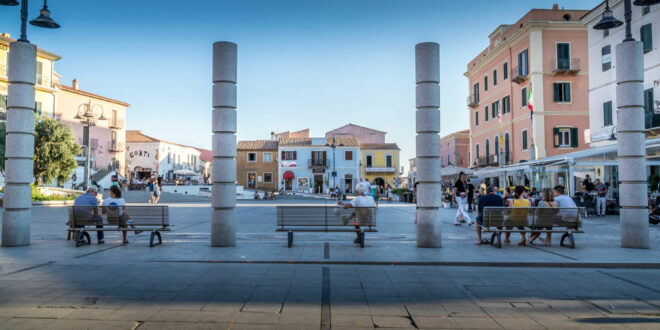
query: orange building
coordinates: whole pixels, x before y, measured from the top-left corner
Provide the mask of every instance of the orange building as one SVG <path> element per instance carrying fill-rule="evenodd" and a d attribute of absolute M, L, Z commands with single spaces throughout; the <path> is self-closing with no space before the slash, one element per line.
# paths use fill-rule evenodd
<path fill-rule="evenodd" d="M 552 9 L 533 9 L 512 25 L 501 25 L 491 33 L 489 46 L 468 63 L 466 76 L 469 80 L 470 144 L 470 166 L 490 166 L 499 164 L 497 149 L 502 151 L 503 159 L 507 164 L 553 156 L 586 148 L 584 130 L 589 128 L 587 29 L 579 20 L 587 10 L 563 10 L 554 5 Z M 533 103 L 534 115 L 531 121 L 529 102 Z"/>

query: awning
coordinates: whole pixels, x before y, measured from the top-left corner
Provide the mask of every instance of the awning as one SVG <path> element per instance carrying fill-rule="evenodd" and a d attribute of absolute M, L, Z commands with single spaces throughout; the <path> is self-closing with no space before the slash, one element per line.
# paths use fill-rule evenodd
<path fill-rule="evenodd" d="M 197 173 L 191 170 L 186 169 L 182 169 L 180 170 L 176 170 L 172 172 L 176 175 L 196 175 Z"/>
<path fill-rule="evenodd" d="M 283 175 L 283 179 L 293 179 L 295 178 L 295 174 L 291 171 L 285 171 Z"/>

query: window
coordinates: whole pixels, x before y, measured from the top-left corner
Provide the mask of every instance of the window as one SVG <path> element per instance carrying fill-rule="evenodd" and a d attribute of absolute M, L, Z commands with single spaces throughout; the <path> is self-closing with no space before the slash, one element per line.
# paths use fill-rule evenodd
<path fill-rule="evenodd" d="M 1 95 L 0 93 L 0 120 L 6 120 L 7 102 L 7 95 Z"/>
<path fill-rule="evenodd" d="M 508 62 L 505 62 L 503 65 L 503 80 L 507 80 L 508 78 Z"/>
<path fill-rule="evenodd" d="M 488 122 L 489 118 L 489 110 L 488 106 L 485 106 L 485 122 Z"/>
<path fill-rule="evenodd" d="M 345 160 L 353 160 L 353 152 L 351 151 L 345 151 Z"/>
<path fill-rule="evenodd" d="M 281 154 L 281 160 L 296 160 L 297 158 L 297 152 L 295 151 L 282 151 Z"/>
<path fill-rule="evenodd" d="M 557 43 L 556 46 L 557 65 L 557 69 L 563 70 L 567 70 L 570 69 L 570 44 L 568 43 Z"/>
<path fill-rule="evenodd" d="M 642 15 L 646 15 L 646 14 L 650 13 L 650 5 L 645 5 L 647 6 L 642 6 Z"/>
<path fill-rule="evenodd" d="M 521 76 L 527 76 L 528 74 L 528 50 L 526 49 L 524 50 L 518 54 L 518 74 Z"/>
<path fill-rule="evenodd" d="M 505 135 L 504 141 L 505 143 L 504 151 L 505 157 L 505 162 L 507 162 L 507 164 L 510 160 L 510 137 L 508 131 Z"/>
<path fill-rule="evenodd" d="M 645 122 L 645 128 L 647 129 L 656 127 L 660 126 L 660 115 L 654 114 L 654 92 L 653 88 L 649 88 L 644 91 L 644 100 Z"/>
<path fill-rule="evenodd" d="M 612 101 L 608 101 L 608 102 L 603 103 L 603 110 L 604 126 L 609 126 L 613 124 L 612 111 Z"/>
<path fill-rule="evenodd" d="M 326 151 L 312 151 L 312 166 L 326 166 Z"/>
<path fill-rule="evenodd" d="M 263 173 L 263 182 L 266 183 L 272 183 L 273 181 L 272 177 L 272 173 L 268 172 L 264 172 L 266 173 Z"/>
<path fill-rule="evenodd" d="M 263 155 L 263 162 L 272 162 L 272 153 L 270 152 L 264 152 Z"/>
<path fill-rule="evenodd" d="M 564 148 L 571 147 L 578 147 L 578 135 L 577 128 L 561 128 L 557 127 L 553 128 L 554 142 L 554 147 Z"/>
<path fill-rule="evenodd" d="M 493 70 L 493 86 L 496 86 L 497 84 L 497 70 Z"/>
<path fill-rule="evenodd" d="M 490 146 L 489 141 L 487 138 L 486 141 L 485 153 L 486 161 L 487 165 L 490 162 L 489 157 L 490 159 Z"/>
<path fill-rule="evenodd" d="M 171 155 L 172 156 L 171 152 L 168 152 L 167 157 L 167 164 L 170 164 L 171 162 L 171 157 L 172 159 Z"/>
<path fill-rule="evenodd" d="M 43 102 L 35 102 L 35 112 L 37 115 L 41 115 L 43 114 L 42 103 Z"/>
<path fill-rule="evenodd" d="M 603 29 L 603 37 L 605 37 L 609 36 L 609 29 L 605 29 L 604 31 Z"/>
<path fill-rule="evenodd" d="M 500 152 L 499 140 L 500 140 L 498 136 L 495 136 L 494 139 L 494 148 L 495 146 L 493 153 L 495 156 L 499 157 L 499 156 Z M 499 158 L 498 157 L 498 162 L 499 160 Z"/>
<path fill-rule="evenodd" d="M 251 152 L 247 153 L 247 161 L 250 162 L 256 162 L 257 160 L 257 154 L 254 152 Z"/>
<path fill-rule="evenodd" d="M 491 116 L 494 120 L 498 115 L 499 113 L 499 100 L 494 102 L 493 102 L 491 106 Z"/>
<path fill-rule="evenodd" d="M 606 71 L 610 69 L 611 67 L 611 59 L 612 61 L 611 54 L 611 45 L 606 45 L 608 46 L 603 47 L 601 51 L 602 55 L 602 71 Z"/>
<path fill-rule="evenodd" d="M 476 158 L 477 159 L 479 159 L 480 155 L 480 151 L 479 144 L 476 144 L 475 150 Z"/>
<path fill-rule="evenodd" d="M 526 87 L 521 89 L 521 103 L 522 107 L 526 107 L 527 105 L 528 100 L 527 99 L 527 89 Z"/>
<path fill-rule="evenodd" d="M 477 111 L 479 110 L 475 111 L 475 126 L 478 126 L 479 124 L 479 111 Z"/>
<path fill-rule="evenodd" d="M 645 25 L 641 26 L 640 31 L 640 38 L 643 43 L 643 49 L 644 53 L 650 52 L 651 51 L 653 47 L 652 42 L 652 26 L 650 23 Z"/>
<path fill-rule="evenodd" d="M 474 100 L 472 100 L 476 103 L 480 102 L 479 101 L 479 84 L 477 83 L 476 82 L 473 86 L 473 90 Z"/>
<path fill-rule="evenodd" d="M 386 167 L 388 168 L 392 168 L 393 166 L 393 156 L 391 155 L 386 155 L 385 157 Z"/>
<path fill-rule="evenodd" d="M 508 95 L 502 99 L 502 113 L 505 114 L 509 113 L 511 111 L 510 106 L 510 96 Z"/>
<path fill-rule="evenodd" d="M 488 76 L 485 76 L 484 79 L 484 90 L 487 91 L 488 89 Z"/>
<path fill-rule="evenodd" d="M 525 128 L 525 130 L 522 130 L 522 150 L 527 150 L 528 148 L 528 132 Z"/>
<path fill-rule="evenodd" d="M 554 102 L 571 102 L 570 83 L 566 82 L 563 82 L 559 83 L 555 83 L 553 84 L 554 88 Z"/>
<path fill-rule="evenodd" d="M 373 155 L 366 155 L 366 166 L 367 168 L 371 168 L 373 165 Z"/>
<path fill-rule="evenodd" d="M 36 70 L 37 74 L 36 79 L 36 84 L 41 85 L 43 85 L 44 80 L 43 79 L 43 62 L 39 61 L 37 61 L 37 65 Z"/>

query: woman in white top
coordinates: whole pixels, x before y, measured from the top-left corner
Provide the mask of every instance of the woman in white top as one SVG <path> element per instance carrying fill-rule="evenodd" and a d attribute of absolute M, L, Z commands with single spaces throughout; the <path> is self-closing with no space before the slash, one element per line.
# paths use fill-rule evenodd
<path fill-rule="evenodd" d="M 118 186 L 114 185 L 109 189 L 110 197 L 103 200 L 102 207 L 102 212 L 106 213 L 109 211 L 114 212 L 116 209 L 116 217 L 118 217 L 117 221 L 121 222 L 118 225 L 123 228 L 127 227 L 125 223 L 121 224 L 123 217 L 123 209 L 126 204 L 125 200 L 121 197 L 122 193 Z M 123 244 L 128 244 L 127 235 L 127 231 L 122 231 L 123 239 Z"/>
<path fill-rule="evenodd" d="M 357 185 L 356 189 L 358 196 L 348 203 L 344 203 L 340 201 L 337 202 L 337 204 L 345 209 L 352 208 L 367 208 L 376 207 L 376 204 L 374 200 L 371 196 L 366 196 L 367 187 L 363 182 Z M 354 243 L 361 243 L 360 232 L 360 224 L 357 220 L 357 213 L 353 211 L 353 214 L 349 217 L 344 218 L 344 225 L 346 225 L 350 219 L 356 219 L 355 225 L 357 238 L 354 241 Z"/>

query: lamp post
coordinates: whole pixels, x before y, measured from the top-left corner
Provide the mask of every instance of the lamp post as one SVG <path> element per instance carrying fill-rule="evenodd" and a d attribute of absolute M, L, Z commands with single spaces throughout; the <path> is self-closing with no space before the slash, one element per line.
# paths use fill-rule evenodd
<path fill-rule="evenodd" d="M 332 143 L 330 144 L 326 143 L 325 147 L 331 147 L 333 151 L 333 170 L 331 174 L 333 181 L 332 188 L 336 188 L 336 178 L 337 174 L 336 169 L 336 155 L 335 153 L 337 145 L 336 142 L 336 137 L 332 137 Z M 343 145 L 345 144 L 341 143 L 337 146 L 345 146 Z"/>
<path fill-rule="evenodd" d="M 31 204 L 31 190 L 30 183 L 34 180 L 32 174 L 34 150 L 34 122 L 35 102 L 36 60 L 37 49 L 35 45 L 29 43 L 27 36 L 28 1 L 6 0 L 0 0 L 0 5 L 9 6 L 16 6 L 20 4 L 21 31 L 20 38 L 16 41 L 10 43 L 10 53 L 8 67 L 8 78 L 9 86 L 8 90 L 7 107 L 5 162 L 5 192 L 2 228 L 2 246 L 16 246 L 29 245 L 30 239 Z M 41 10 L 40 16 L 28 23 L 32 25 L 45 28 L 56 28 L 60 26 L 50 18 L 50 13 L 44 0 L 44 6 Z"/>
<path fill-rule="evenodd" d="M 622 43 L 616 46 L 616 59 L 617 129 L 619 142 L 617 148 L 619 178 L 620 204 L 621 246 L 625 248 L 649 248 L 648 209 L 648 197 L 647 193 L 645 149 L 645 126 L 643 104 L 643 83 L 644 79 L 643 48 L 642 42 L 636 40 L 632 37 L 631 28 L 632 7 L 631 0 L 624 0 L 625 38 Z M 606 6 L 601 20 L 593 27 L 597 30 L 606 30 L 618 27 L 624 23 L 614 18 L 613 13 L 609 7 L 609 1 L 606 1 Z M 643 6 L 658 4 L 660 0 L 635 0 L 634 5 Z"/>
<path fill-rule="evenodd" d="M 83 127 L 83 141 L 86 154 L 85 170 L 84 185 L 85 189 L 89 189 L 90 184 L 91 150 L 90 140 L 90 127 L 96 126 L 96 120 L 104 121 L 108 119 L 103 114 L 103 109 L 101 105 L 97 104 L 92 105 L 91 100 L 87 103 L 79 105 L 77 115 L 73 118 L 80 121 Z M 97 117 L 94 110 L 100 108 L 101 112 Z"/>

